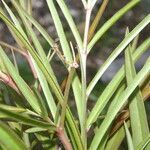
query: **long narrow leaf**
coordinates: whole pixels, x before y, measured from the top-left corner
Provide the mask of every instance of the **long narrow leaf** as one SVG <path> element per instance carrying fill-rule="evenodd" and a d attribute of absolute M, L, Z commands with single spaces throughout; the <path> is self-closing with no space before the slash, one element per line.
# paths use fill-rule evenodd
<path fill-rule="evenodd" d="M 14 25 L 7 17 L 3 15 L 4 14 L 0 12 L 0 18 L 2 18 L 5 23 L 9 26 L 18 37 L 21 40 L 24 45 L 28 50 L 37 63 L 40 68 L 47 79 L 47 80 L 51 86 L 51 87 L 53 90 L 53 91 L 60 102 L 62 102 L 63 98 L 63 97 L 62 93 L 58 84 L 53 78 L 50 73 L 49 70 L 48 71 L 42 62 L 42 61 L 39 57 L 38 55 L 34 50 L 30 43 L 25 39 Z"/>
<path fill-rule="evenodd" d="M 126 123 L 124 121 L 124 125 L 126 133 L 127 141 L 128 145 L 128 149 L 130 150 L 134 150 L 134 148 L 132 138 L 129 130 Z"/>
<path fill-rule="evenodd" d="M 32 60 L 32 61 L 34 65 L 38 78 L 40 82 L 40 84 L 42 88 L 44 95 L 45 95 L 48 106 L 52 114 L 53 117 L 53 119 L 56 113 L 56 105 L 54 101 L 53 97 L 51 93 L 45 77 L 37 65 L 33 59 Z"/>
<path fill-rule="evenodd" d="M 7 125 L 0 121 L 0 143 L 2 143 L 4 147 L 8 150 L 13 150 L 11 149 L 18 150 L 25 150 L 27 149 L 23 142 L 14 131 L 10 129 Z"/>
<path fill-rule="evenodd" d="M 57 2 L 59 5 L 66 19 L 73 34 L 79 49 L 80 50 L 79 52 L 80 54 L 83 49 L 83 43 L 78 30 L 77 29 L 77 28 L 69 11 L 64 1 L 65 0 L 57 0 Z"/>
<path fill-rule="evenodd" d="M 0 107 L 14 112 L 19 112 L 19 113 L 27 111 L 26 110 L 26 109 L 13 106 L 6 105 L 2 104 L 0 104 Z"/>
<path fill-rule="evenodd" d="M 130 117 L 131 123 L 132 135 L 133 139 L 134 147 L 137 147 L 146 136 L 147 138 L 147 134 L 149 134 L 149 130 L 146 115 L 144 103 L 139 87 L 137 87 L 137 95 L 134 95 L 136 96 L 129 99 L 130 103 L 129 105 Z M 136 73 L 133 61 L 131 52 L 131 48 L 129 44 L 129 46 L 125 52 L 125 65 L 126 73 L 127 85 L 131 85 L 130 84 L 136 75 Z"/>
<path fill-rule="evenodd" d="M 70 62 L 72 61 L 72 57 L 70 48 L 67 40 L 63 29 L 62 24 L 58 15 L 56 8 L 55 8 L 53 0 L 46 0 L 47 3 L 53 19 L 54 21 L 55 26 L 57 31 L 57 33 L 59 37 L 60 42 L 62 47 L 62 49 L 67 61 Z"/>
<path fill-rule="evenodd" d="M 26 109 L 22 108 L 20 108 L 12 106 L 1 104 L 0 103 L 0 107 L 11 111 L 14 112 L 18 113 L 22 113 L 26 112 Z M 0 113 L 0 118 L 7 118 L 7 115 L 6 115 L 2 113 Z"/>
<path fill-rule="evenodd" d="M 88 118 L 87 121 L 87 128 L 89 128 L 89 127 L 99 115 L 102 111 L 104 107 L 105 107 L 116 90 L 125 76 L 125 71 L 124 64 L 121 69 L 118 72 L 113 78 L 112 80 L 107 86 L 104 90 L 103 92 L 98 99 L 95 105 L 90 113 Z M 135 63 L 142 55 L 147 49 L 150 45 L 150 38 L 149 38 L 143 42 L 137 49 L 134 53 L 133 55 L 133 59 Z"/>
<path fill-rule="evenodd" d="M 144 150 L 146 149 L 144 148 L 149 149 L 150 143 L 150 135 L 149 135 L 138 145 L 137 150 Z"/>
<path fill-rule="evenodd" d="M 125 133 L 124 126 L 120 127 L 116 132 L 117 133 L 113 133 L 115 134 L 111 136 L 106 145 L 105 150 L 113 150 L 111 149 L 116 150 L 118 150 L 125 136 Z M 129 124 L 129 121 L 126 123 L 128 127 Z"/>
<path fill-rule="evenodd" d="M 150 15 L 148 15 L 136 26 L 118 46 L 111 54 L 108 58 L 100 68 L 93 79 L 92 80 L 89 84 L 88 88 L 87 89 L 87 95 L 89 95 L 93 89 L 96 84 L 103 74 L 111 64 L 116 58 L 124 49 L 139 33 L 140 32 L 150 23 Z"/>
<path fill-rule="evenodd" d="M 140 0 L 135 0 L 128 3 L 128 4 L 121 9 L 114 15 L 100 28 L 92 39 L 90 43 L 88 45 L 88 52 L 90 52 L 90 51 L 95 44 L 104 34 L 104 32 L 105 34 L 107 30 L 112 27 L 112 25 L 118 21 L 124 14 L 137 4 Z"/>
<path fill-rule="evenodd" d="M 5 16 L 4 15 L 0 10 L 0 18 L 2 18 L 5 23 L 9 26 L 22 42 L 24 45 L 28 50 L 34 59 L 37 63 L 39 67 L 42 71 L 51 87 L 56 96 L 61 104 L 62 104 L 64 97 L 63 99 L 63 95 L 58 84 L 53 78 L 50 73 L 49 70 L 46 69 L 45 65 L 43 65 L 42 61 L 39 57 L 38 55 L 34 50 L 30 43 L 27 41 L 26 40 L 21 34 L 10 20 Z M 81 150 L 83 146 L 82 145 L 81 138 L 80 138 L 78 129 L 75 124 L 75 120 L 74 122 L 73 117 L 71 113 L 68 108 L 67 106 L 67 110 L 66 115 L 67 121 L 70 126 L 69 125 L 70 129 L 75 133 L 73 135 L 76 142 L 76 143 Z"/>
<path fill-rule="evenodd" d="M 28 33 L 31 37 L 35 46 L 39 53 L 46 67 L 50 69 L 47 70 L 51 70 L 51 75 L 54 74 L 48 62 L 47 58 L 43 49 L 37 37 L 33 31 L 33 30 L 29 24 L 27 22 L 25 16 L 23 16 L 22 12 L 25 12 L 22 7 L 22 10 L 21 7 L 14 1 L 13 1 L 13 3 L 15 7 L 18 11 L 24 23 L 28 30 Z M 44 93 L 49 107 L 52 112 L 53 116 L 54 115 L 56 110 L 56 106 L 54 102 L 54 100 L 51 93 L 47 83 L 46 79 L 43 74 L 41 70 L 39 69 L 38 65 L 37 65 L 31 55 L 31 58 L 35 68 L 37 74 L 42 87 Z M 50 42 L 52 42 L 50 36 L 49 38 L 47 34 L 46 35 L 46 36 Z"/>
<path fill-rule="evenodd" d="M 33 133 L 38 132 L 45 131 L 47 130 L 39 127 L 33 127 L 28 129 L 24 132 L 29 133 Z"/>
<path fill-rule="evenodd" d="M 34 94 L 30 88 L 21 77 L 17 72 L 15 68 L 5 53 L 1 47 L 0 48 L 0 57 L 6 67 L 6 68 L 8 72 L 15 82 L 17 86 L 29 103 L 33 108 L 34 110 L 40 114 L 41 113 L 41 109 L 37 99 Z"/>
<path fill-rule="evenodd" d="M 96 150 L 101 141 L 107 130 L 109 128 L 113 121 L 115 117 L 120 110 L 126 102 L 130 95 L 133 94 L 133 93 L 137 86 L 141 83 L 145 76 L 146 78 L 147 74 L 148 76 L 150 72 L 150 58 L 149 58 L 142 69 L 140 71 L 136 76 L 132 82 L 119 97 L 118 99 L 119 99 L 118 103 L 116 105 L 112 110 L 106 117 L 97 131 L 92 141 L 90 148 L 90 150 Z"/>
<path fill-rule="evenodd" d="M 62 48 L 64 52 L 64 54 L 68 62 L 69 61 L 71 63 L 73 61 L 70 52 L 71 51 L 69 47 L 68 42 L 65 35 L 62 24 L 58 15 L 56 8 L 55 8 L 53 0 L 47 0 L 47 3 L 53 19 L 54 21 L 55 26 L 59 37 Z M 76 26 L 64 2 L 62 1 L 57 1 L 65 16 L 71 29 L 77 43 L 80 50 L 82 50 L 82 41 L 78 31 L 77 30 Z M 81 84 L 76 72 L 75 71 L 74 78 L 72 83 L 73 91 L 75 96 L 75 100 L 77 107 L 77 109 L 80 122 L 81 120 L 82 113 L 81 102 L 81 94 L 80 86 Z"/>
<path fill-rule="evenodd" d="M 29 36 L 29 38 L 30 36 L 36 49 L 39 55 L 42 60 L 43 65 L 44 64 L 51 75 L 51 76 L 56 83 L 57 81 L 55 77 L 54 73 L 51 67 L 47 58 L 44 50 L 36 35 L 33 30 L 29 23 L 27 21 L 25 17 L 22 13 L 22 11 L 19 6 L 14 0 L 13 3 L 13 4 L 18 12 L 21 18 L 22 19 L 25 26 L 27 30 L 27 32 Z"/>
<path fill-rule="evenodd" d="M 54 43 L 54 42 L 50 36 L 49 36 L 45 30 L 33 17 L 28 14 L 27 13 L 24 9 L 23 10 L 21 6 L 20 8 L 21 12 L 26 16 L 39 31 L 52 47 L 53 47 Z M 79 78 L 78 78 L 76 73 L 75 72 L 73 83 L 72 81 L 73 92 L 74 90 L 75 99 L 76 103 L 79 116 L 80 119 L 81 113 L 81 106 L 80 101 L 81 103 L 80 97 L 81 99 L 80 83 Z M 48 101 L 47 102 L 49 106 L 53 112 L 53 115 L 55 111 L 55 107 L 52 107 L 55 105 L 51 104 L 52 100 L 50 101 L 48 100 L 52 98 L 52 96 L 50 96 L 50 94 L 47 89 L 47 85 L 46 87 L 45 83 L 41 82 L 42 86 L 43 84 L 42 89 L 44 89 L 45 96 L 46 96 Z M 79 36 L 77 32 L 78 31 L 74 31 L 77 33 L 75 33 L 76 35 L 76 40 L 78 36 Z M 82 45 L 80 40 L 78 40 L 80 44 L 77 44 L 81 46 Z M 39 78 L 41 80 L 39 81 L 44 81 L 44 80 Z M 38 72 L 37 74 L 39 74 Z"/>
<path fill-rule="evenodd" d="M 52 48 L 54 45 L 54 41 L 42 26 L 30 15 L 21 7 L 20 8 L 20 9 L 24 16 L 34 25 L 41 34 L 42 36 L 43 34 L 43 36 L 50 45 Z"/>
<path fill-rule="evenodd" d="M 55 131 L 56 127 L 54 126 L 55 125 L 49 122 L 45 122 L 33 119 L 30 118 L 17 113 L 15 113 L 1 107 L 0 108 L 0 112 L 8 116 L 8 118 L 12 118 L 10 119 L 21 122 L 23 124 L 29 125 L 32 126 L 40 127 L 46 129 L 50 129 L 51 131 Z"/>
<path fill-rule="evenodd" d="M 11 18 L 16 26 L 24 37 L 27 39 L 27 37 L 21 26 L 19 22 L 11 10 L 8 6 L 4 1 L 5 0 L 2 0 L 2 1 L 4 5 L 7 10 L 7 11 L 11 17 Z"/>

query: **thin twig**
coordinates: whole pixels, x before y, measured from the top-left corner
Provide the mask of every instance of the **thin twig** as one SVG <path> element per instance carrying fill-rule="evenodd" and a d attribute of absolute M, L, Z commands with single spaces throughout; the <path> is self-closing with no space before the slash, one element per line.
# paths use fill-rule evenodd
<path fill-rule="evenodd" d="M 64 99 L 62 108 L 61 112 L 60 125 L 63 129 L 64 128 L 64 124 L 66 111 L 67 104 L 69 95 L 70 88 L 73 77 L 75 70 L 75 68 L 71 67 L 68 77 L 65 90 L 64 95 Z"/>
<path fill-rule="evenodd" d="M 38 78 L 36 71 L 34 67 L 30 53 L 28 51 L 28 54 L 26 58 L 28 62 L 31 69 L 33 75 L 35 79 L 39 79 Z"/>
<path fill-rule="evenodd" d="M 73 56 L 73 61 L 71 65 L 70 63 L 70 67 L 78 68 L 79 67 L 78 63 L 76 59 L 75 52 L 72 42 L 70 40 L 70 44 Z"/>
<path fill-rule="evenodd" d="M 59 49 L 57 44 L 55 43 L 53 47 L 53 49 L 57 55 L 60 60 L 61 60 L 64 65 L 68 64 L 67 63 L 65 58 L 61 53 Z"/>
<path fill-rule="evenodd" d="M 18 88 L 10 76 L 6 74 L 1 71 L 0 72 L 0 80 L 6 84 L 7 85 L 14 89 L 19 95 L 21 94 Z"/>
<path fill-rule="evenodd" d="M 18 74 L 19 74 L 19 71 L 16 58 L 15 54 L 13 49 L 11 49 L 12 54 L 14 62 L 14 65 L 16 69 Z"/>
<path fill-rule="evenodd" d="M 15 47 L 9 44 L 2 41 L 0 41 L 0 45 L 6 47 L 10 49 L 14 49 L 13 50 L 20 53 L 21 55 L 26 56 L 27 56 L 27 54 L 25 50 L 20 48 Z"/>
<path fill-rule="evenodd" d="M 69 66 L 68 71 L 69 69 L 69 74 L 67 79 L 64 95 L 64 100 L 61 113 L 60 124 L 61 127 L 64 128 L 64 124 L 66 111 L 67 104 L 69 95 L 69 93 L 72 81 L 75 70 L 76 67 L 77 69 L 78 65 L 76 61 L 74 49 L 72 44 L 70 41 L 70 44 L 72 52 L 73 57 L 73 61 Z"/>
<path fill-rule="evenodd" d="M 60 127 L 58 127 L 56 133 L 57 131 L 57 135 L 63 145 L 65 149 L 66 150 L 72 150 L 72 148 L 71 144 L 69 140 L 65 134 L 64 129 Z"/>
<path fill-rule="evenodd" d="M 103 2 L 100 7 L 97 13 L 95 19 L 94 17 L 94 21 L 93 21 L 91 26 L 90 27 L 88 37 L 88 41 L 90 41 L 93 36 L 93 35 L 100 20 L 104 12 L 109 1 L 110 0 L 103 0 Z"/>
<path fill-rule="evenodd" d="M 31 59 L 29 55 L 29 53 L 27 53 L 27 51 L 23 49 L 15 47 L 2 41 L 0 41 L 0 45 L 6 47 L 19 53 L 23 56 L 25 57 L 28 62 L 32 72 L 35 79 L 37 79 L 37 75 L 33 65 Z"/>

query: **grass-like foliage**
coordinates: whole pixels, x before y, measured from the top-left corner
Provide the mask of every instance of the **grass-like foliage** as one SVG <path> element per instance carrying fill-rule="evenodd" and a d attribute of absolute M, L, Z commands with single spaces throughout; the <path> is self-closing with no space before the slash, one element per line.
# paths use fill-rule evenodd
<path fill-rule="evenodd" d="M 97 0 L 81 0 L 85 14 L 85 19 L 84 36 L 82 38 L 74 21 L 65 0 L 46 0 L 47 5 L 51 16 L 59 39 L 59 43 L 55 41 L 41 25 L 32 17 L 32 5 L 31 0 L 10 0 L 12 6 L 8 6 L 5 0 L 1 0 L 0 17 L 8 28 L 13 37 L 16 42 L 15 46 L 0 40 L 0 121 L 0 149 L 16 150 L 33 149 L 64 149 L 69 150 L 73 149 L 78 150 L 98 150 L 118 150 L 122 142 L 126 140 L 129 150 L 133 150 L 150 149 L 149 140 L 150 142 L 150 136 L 146 113 L 144 103 L 149 97 L 150 93 L 149 87 L 150 67 L 150 59 L 149 57 L 141 69 L 137 71 L 135 65 L 143 54 L 147 51 L 150 45 L 150 38 L 145 39 L 139 46 L 138 42 L 138 34 L 150 23 L 150 15 L 145 16 L 131 31 L 127 28 L 124 38 L 100 67 L 89 83 L 87 81 L 87 62 L 88 56 L 95 45 L 100 41 L 102 36 L 130 10 L 138 4 L 140 0 L 133 0 L 128 2 L 124 7 L 119 10 L 99 28 L 98 24 L 105 13 L 105 9 L 109 3 L 109 0 L 103 0 L 97 13 L 95 19 L 90 19 Z M 122 66 L 105 88 L 92 106 L 88 108 L 90 101 L 90 97 L 97 83 L 100 91 L 103 86 L 98 83 L 104 73 L 113 62 L 123 51 L 125 60 Z M 19 54 L 27 61 L 33 77 L 32 81 L 27 83 L 19 71 L 19 67 L 15 56 Z M 54 61 L 54 55 L 58 57 L 62 63 L 59 63 L 67 73 L 62 84 L 58 82 L 58 75 L 54 74 L 55 70 L 50 63 Z M 73 43 L 66 35 L 64 29 L 64 24 L 67 24 L 72 36 Z M 48 43 L 50 49 L 48 53 L 44 50 L 44 43 Z M 44 42 L 41 42 L 35 31 L 40 33 Z M 64 16 L 65 20 L 62 20 L 59 15 L 60 10 Z M 6 53 L 6 49 L 11 51 L 13 55 Z M 69 105 L 73 101 L 74 106 Z M 10 56 L 13 56 L 13 62 Z"/>

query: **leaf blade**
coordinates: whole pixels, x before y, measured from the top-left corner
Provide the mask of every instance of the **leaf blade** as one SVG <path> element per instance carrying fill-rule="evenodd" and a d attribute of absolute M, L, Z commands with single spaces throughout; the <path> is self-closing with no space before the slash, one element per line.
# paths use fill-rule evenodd
<path fill-rule="evenodd" d="M 104 90 L 102 94 L 99 97 L 95 105 L 91 111 L 87 120 L 87 130 L 90 126 L 99 115 L 102 111 L 103 109 L 109 101 L 111 97 L 114 93 L 120 84 L 121 82 L 125 77 L 125 70 L 124 66 L 125 68 L 124 64 L 122 67 L 116 74 L 113 78 L 113 79 L 107 86 Z M 149 38 L 143 42 L 137 49 L 133 54 L 133 59 L 135 63 L 148 48 L 150 45 L 150 38 Z"/>
<path fill-rule="evenodd" d="M 150 15 L 147 15 L 135 28 L 131 31 L 117 47 L 111 54 L 101 67 L 96 74 L 92 80 L 89 84 L 87 90 L 87 95 L 89 95 L 93 89 L 96 84 L 103 74 L 107 69 L 110 65 L 116 58 L 124 49 L 142 30 L 143 29 L 150 23 Z"/>
<path fill-rule="evenodd" d="M 7 148 L 9 150 L 13 149 L 18 150 L 23 149 L 21 150 L 25 150 L 27 149 L 23 142 L 17 135 L 17 134 L 14 133 L 16 132 L 12 132 L 14 131 L 10 129 L 7 125 L 0 121 L 0 143 L 3 143 L 6 149 Z"/>
<path fill-rule="evenodd" d="M 146 138 L 148 133 L 149 133 L 148 123 L 147 121 L 145 109 L 144 103 L 139 87 L 137 87 L 137 94 L 133 97 L 129 98 L 130 103 L 129 106 L 130 115 L 131 125 L 133 141 L 134 147 L 136 147 L 140 144 L 142 140 Z M 136 71 L 134 65 L 131 50 L 130 44 L 127 49 L 125 51 L 125 68 L 127 84 L 128 85 L 130 84 L 136 75 Z"/>
<path fill-rule="evenodd" d="M 90 52 L 92 48 L 95 44 L 103 35 L 113 24 L 117 21 L 129 10 L 137 4 L 140 0 L 135 0 L 130 2 L 121 9 L 103 25 L 98 31 L 92 39 L 88 45 L 88 53 Z"/>
<path fill-rule="evenodd" d="M 95 150 L 98 146 L 102 139 L 102 138 L 105 134 L 107 130 L 110 126 L 115 117 L 119 111 L 125 103 L 129 97 L 134 91 L 136 87 L 140 84 L 141 81 L 142 83 L 143 78 L 147 76 L 149 74 L 150 70 L 150 58 L 149 58 L 142 69 L 140 71 L 136 76 L 132 82 L 119 97 L 118 99 L 120 99 L 116 105 L 117 106 L 113 108 L 109 114 L 110 115 L 107 115 L 105 119 L 102 123 L 94 137 L 90 147 L 90 150 Z"/>
<path fill-rule="evenodd" d="M 124 125 L 127 138 L 128 148 L 130 150 L 134 150 L 134 148 L 132 138 L 129 130 L 126 123 L 124 121 Z"/>

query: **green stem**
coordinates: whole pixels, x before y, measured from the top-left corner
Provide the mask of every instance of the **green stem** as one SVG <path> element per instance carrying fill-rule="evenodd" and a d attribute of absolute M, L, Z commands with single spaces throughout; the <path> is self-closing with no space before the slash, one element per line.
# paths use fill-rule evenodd
<path fill-rule="evenodd" d="M 67 81 L 65 90 L 64 95 L 64 102 L 63 103 L 61 117 L 60 121 L 60 125 L 63 129 L 64 125 L 64 124 L 66 113 L 67 104 L 69 95 L 70 88 L 74 73 L 75 69 L 71 67 Z"/>
<path fill-rule="evenodd" d="M 82 112 L 83 114 L 81 128 L 81 138 L 82 138 L 85 149 L 86 149 L 87 145 L 87 136 L 86 125 L 86 121 L 87 115 L 86 117 L 87 106 L 87 102 L 86 89 L 87 85 L 86 80 L 86 69 L 87 53 L 88 37 L 90 22 L 90 20 L 92 9 L 91 10 L 89 6 L 86 11 L 86 15 L 85 28 L 84 35 L 83 48 L 83 52 L 81 53 L 82 65 L 81 63 L 82 79 Z"/>

